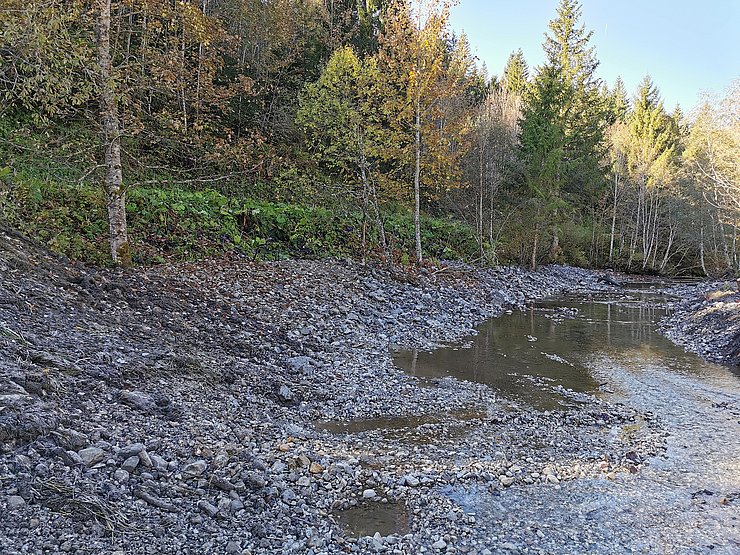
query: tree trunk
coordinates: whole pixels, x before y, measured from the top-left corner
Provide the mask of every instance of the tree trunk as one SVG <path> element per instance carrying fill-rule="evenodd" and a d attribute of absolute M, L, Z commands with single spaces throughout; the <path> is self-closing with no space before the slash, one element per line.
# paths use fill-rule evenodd
<path fill-rule="evenodd" d="M 537 266 L 537 253 L 539 238 L 539 219 L 540 211 L 538 206 L 536 214 L 535 223 L 534 238 L 531 256 L 531 263 L 530 265 L 532 270 L 536 270 Z"/>
<path fill-rule="evenodd" d="M 609 259 L 610 264 L 613 260 L 613 258 L 615 235 L 616 221 L 617 212 L 618 190 L 618 175 L 615 171 L 614 178 L 614 182 L 613 201 L 612 212 L 611 231 L 610 236 Z"/>
<path fill-rule="evenodd" d="M 414 215 L 415 241 L 416 259 L 417 263 L 421 263 L 423 259 L 421 242 L 420 219 L 420 188 L 421 154 L 421 108 L 419 95 L 417 93 L 415 103 L 415 157 L 414 180 Z"/>
<path fill-rule="evenodd" d="M 115 86 L 112 70 L 110 47 L 111 0 L 98 0 L 99 13 L 96 29 L 97 53 L 99 69 L 101 137 L 105 150 L 105 188 L 107 195 L 107 206 L 109 222 L 111 255 L 114 263 L 124 266 L 131 266 L 131 257 L 127 231 L 125 204 L 125 190 L 123 185 L 120 138 L 121 132 Z"/>

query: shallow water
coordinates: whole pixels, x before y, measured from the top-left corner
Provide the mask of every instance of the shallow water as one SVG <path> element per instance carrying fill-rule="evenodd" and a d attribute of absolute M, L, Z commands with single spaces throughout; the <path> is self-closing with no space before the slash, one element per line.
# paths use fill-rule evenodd
<path fill-rule="evenodd" d="M 379 532 L 381 536 L 387 536 L 393 534 L 407 534 L 410 530 L 410 517 L 404 506 L 399 504 L 383 503 L 366 503 L 338 512 L 337 516 L 347 534 L 354 537 L 372 536 Z"/>
<path fill-rule="evenodd" d="M 601 383 L 590 367 L 595 354 L 618 356 L 627 353 L 659 354 L 663 363 L 678 371 L 704 374 L 711 365 L 704 364 L 696 357 L 689 355 L 657 332 L 655 323 L 667 313 L 669 296 L 633 290 L 613 296 L 596 296 L 587 300 L 566 297 L 532 304 L 524 311 L 517 311 L 487 321 L 478 328 L 478 334 L 460 345 L 450 346 L 427 352 L 414 350 L 394 352 L 394 361 L 401 369 L 423 380 L 448 376 L 489 385 L 506 398 L 544 410 L 560 408 L 569 404 L 568 400 L 551 387 L 560 386 L 578 392 L 597 393 Z"/>
<path fill-rule="evenodd" d="M 615 480 L 583 479 L 566 482 L 556 488 L 521 484 L 495 493 L 483 488 L 446 488 L 442 493 L 486 525 L 491 548 L 509 540 L 552 553 L 740 553 L 740 419 L 740 372 L 706 362 L 680 348 L 657 332 L 656 323 L 669 311 L 668 298 L 649 284 L 640 283 L 613 295 L 597 295 L 589 299 L 567 297 L 531 304 L 527 309 L 489 320 L 478 328 L 478 335 L 460 344 L 429 352 L 411 351 L 394 353 L 396 365 L 423 381 L 450 376 L 489 385 L 506 398 L 541 409 L 558 408 L 573 402 L 552 388 L 557 385 L 579 392 L 594 393 L 656 415 L 666 432 L 667 451 L 655 458 L 638 474 L 620 476 Z M 394 523 L 393 508 L 379 505 L 372 509 L 372 519 L 362 509 L 355 509 L 355 523 L 367 522 L 357 534 L 374 534 L 375 521 Z M 411 419 L 406 419 L 407 426 L 419 426 Z"/>

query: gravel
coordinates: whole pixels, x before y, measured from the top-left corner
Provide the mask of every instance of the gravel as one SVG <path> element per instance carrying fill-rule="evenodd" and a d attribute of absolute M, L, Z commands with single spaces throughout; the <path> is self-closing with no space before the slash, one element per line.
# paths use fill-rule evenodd
<path fill-rule="evenodd" d="M 563 292 L 584 293 L 611 289 L 592 272 L 557 265 L 532 272 L 517 268 L 478 270 L 461 265 L 414 271 L 361 264 L 352 260 L 288 261 L 260 264 L 238 259 L 216 260 L 127 271 L 94 269 L 68 263 L 12 233 L 0 231 L 0 510 L 10 511 L 0 522 L 0 552 L 9 554 L 70 552 L 243 553 L 418 553 L 431 550 L 459 553 L 516 552 L 522 547 L 494 539 L 445 492 L 450 488 L 481 488 L 490 494 L 527 487 L 542 492 L 581 480 L 615 478 L 641 471 L 648 459 L 665 449 L 659 421 L 633 408 L 570 392 L 579 406 L 562 411 L 538 412 L 503 400 L 484 385 L 444 378 L 430 387 L 393 366 L 389 348 L 428 349 L 467 338 L 483 320 L 524 305 L 525 300 Z M 350 537 L 336 518 L 341 509 L 378 503 L 407 508 L 409 533 Z M 377 428 L 354 434 L 331 434 L 317 423 L 384 417 L 415 417 L 434 415 L 434 422 L 418 428 L 416 437 L 398 439 Z M 640 421 L 641 428 L 618 442 L 609 433 Z M 465 411 L 478 415 L 462 422 L 454 415 Z"/>
<path fill-rule="evenodd" d="M 661 322 L 661 329 L 666 336 L 689 351 L 696 353 L 708 360 L 736 367 L 740 366 L 740 292 L 737 285 L 726 282 L 699 283 L 692 287 L 677 288 L 674 292 L 680 295 L 682 300 L 675 305 L 672 314 Z"/>

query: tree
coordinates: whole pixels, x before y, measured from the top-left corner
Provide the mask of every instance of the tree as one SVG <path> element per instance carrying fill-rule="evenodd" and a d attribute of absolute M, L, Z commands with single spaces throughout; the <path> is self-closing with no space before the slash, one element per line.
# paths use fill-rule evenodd
<path fill-rule="evenodd" d="M 98 16 L 96 30 L 101 126 L 101 138 L 104 149 L 105 169 L 104 187 L 107 194 L 107 202 L 111 255 L 114 263 L 126 266 L 131 265 L 131 256 L 128 235 L 121 160 L 121 133 L 116 86 L 116 78 L 113 73 L 110 46 L 111 12 L 111 0 L 97 0 Z"/>
<path fill-rule="evenodd" d="M 728 90 L 724 98 L 705 102 L 700 107 L 694 118 L 685 141 L 684 162 L 700 197 L 700 203 L 712 224 L 711 233 L 705 233 L 705 226 L 702 219 L 700 231 L 700 258 L 703 270 L 708 273 L 705 258 L 705 235 L 711 235 L 714 245 L 715 259 L 723 258 L 726 266 L 740 270 L 740 256 L 738 252 L 738 230 L 740 226 L 740 81 L 735 81 Z M 731 231 L 731 240 L 727 240 L 727 230 Z"/>
<path fill-rule="evenodd" d="M 383 125 L 381 110 L 382 101 L 380 88 L 381 78 L 375 59 L 371 57 L 361 61 L 350 47 L 343 47 L 333 54 L 317 82 L 307 85 L 302 94 L 296 121 L 306 134 L 308 152 L 331 174 L 352 185 L 350 193 L 361 192 L 363 216 L 362 233 L 363 257 L 366 250 L 366 225 L 371 205 L 383 251 L 387 249 L 384 228 L 379 207 L 375 175 L 382 159 L 382 153 L 388 143 L 388 130 Z"/>
<path fill-rule="evenodd" d="M 614 88 L 608 91 L 606 97 L 607 109 L 611 123 L 618 121 L 624 122 L 627 119 L 629 110 L 629 100 L 626 89 L 621 77 L 617 77 Z"/>
<path fill-rule="evenodd" d="M 603 182 L 601 160 L 603 156 L 602 143 L 605 123 L 604 108 L 599 92 L 599 81 L 595 78 L 596 61 L 593 48 L 589 44 L 592 34 L 579 24 L 581 9 L 577 0 L 561 0 L 556 19 L 550 22 L 550 32 L 543 45 L 546 56 L 545 64 L 540 67 L 525 100 L 521 125 L 520 155 L 524 164 L 526 181 L 535 198 L 540 201 L 536 211 L 538 217 L 544 212 L 544 224 L 550 228 L 551 239 L 548 251 L 550 260 L 555 260 L 560 253 L 557 215 L 566 204 L 562 192 L 569 193 L 584 202 L 591 202 Z M 532 265 L 536 265 L 539 230 L 535 228 Z"/>
<path fill-rule="evenodd" d="M 501 80 L 500 85 L 507 93 L 522 96 L 529 81 L 529 71 L 527 63 L 522 50 L 518 49 L 517 51 L 511 53 L 505 66 Z"/>
<path fill-rule="evenodd" d="M 397 137 L 400 166 L 410 168 L 413 182 L 413 205 L 415 236 L 415 257 L 418 263 L 423 260 L 420 220 L 422 184 L 431 190 L 444 190 L 456 180 L 459 160 L 464 150 L 461 146 L 468 116 L 465 110 L 460 110 L 460 99 L 464 98 L 470 70 L 470 59 L 465 54 L 465 42 L 458 42 L 458 48 L 448 50 L 449 36 L 447 25 L 450 4 L 445 0 L 419 0 L 412 11 L 403 0 L 397 0 L 389 7 L 381 40 L 380 60 L 382 69 L 388 80 L 388 98 L 385 109 L 390 116 Z"/>

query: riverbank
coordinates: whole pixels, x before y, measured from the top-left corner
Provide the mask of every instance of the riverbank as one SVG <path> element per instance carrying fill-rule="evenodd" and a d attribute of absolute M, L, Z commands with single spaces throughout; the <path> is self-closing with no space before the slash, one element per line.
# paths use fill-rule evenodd
<path fill-rule="evenodd" d="M 678 288 L 675 292 L 679 294 L 683 300 L 675 304 L 672 314 L 661 322 L 661 329 L 666 336 L 676 343 L 708 360 L 735 367 L 740 366 L 740 293 L 734 283 L 730 285 L 726 282 L 701 283 L 693 288 Z"/>
<path fill-rule="evenodd" d="M 5 231 L 0 238 L 0 501 L 7 516 L 0 523 L 0 547 L 4 553 L 77 552 L 156 553 L 492 553 L 535 552 L 542 530 L 534 526 L 493 537 L 486 522 L 444 492 L 478 487 L 492 495 L 525 487 L 534 501 L 579 480 L 622 480 L 641 473 L 647 461 L 665 450 L 665 428 L 651 412 L 569 391 L 560 392 L 578 404 L 563 410 L 539 412 L 501 398 L 487 386 L 445 378 L 426 383 L 394 367 L 388 347 L 427 349 L 468 337 L 479 322 L 531 300 L 565 291 L 585 295 L 613 290 L 587 270 L 552 266 L 533 273 L 512 267 L 478 271 L 466 267 L 411 272 L 337 260 L 254 263 L 232 258 L 130 271 L 99 271 L 67 262 Z M 381 536 L 353 538 L 342 526 L 343 509 L 391 507 L 397 524 Z M 405 437 L 365 423 L 366 419 L 419 418 L 421 424 Z M 357 434 L 333 433 L 331 423 L 351 420 L 367 427 Z"/>

